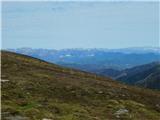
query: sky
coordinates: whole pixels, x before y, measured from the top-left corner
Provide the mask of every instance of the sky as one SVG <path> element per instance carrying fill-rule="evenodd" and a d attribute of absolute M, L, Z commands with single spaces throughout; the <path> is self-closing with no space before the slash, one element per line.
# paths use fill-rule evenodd
<path fill-rule="evenodd" d="M 51 2 L 2 2 L 2 49 L 11 48 L 16 48 L 25 47 L 53 49 L 76 48 L 112 48 L 141 47 L 157 47 L 160 45 L 159 42 L 159 7 L 158 2 L 93 2 Z"/>

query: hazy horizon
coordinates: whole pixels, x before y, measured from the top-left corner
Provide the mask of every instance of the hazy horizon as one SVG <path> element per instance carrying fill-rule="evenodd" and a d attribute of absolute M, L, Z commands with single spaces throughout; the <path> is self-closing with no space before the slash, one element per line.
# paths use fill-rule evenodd
<path fill-rule="evenodd" d="M 160 49 L 160 47 L 144 46 L 146 47 L 132 47 L 118 48 L 62 48 L 58 49 L 52 48 L 40 48 L 36 47 L 38 48 L 27 47 L 23 47 L 11 48 L 2 48 L 2 50 L 13 49 L 42 49 L 53 50 L 57 50 L 70 49 L 85 49 L 83 50 L 92 49 L 105 49 L 112 50 L 125 49 L 144 49 L 142 48 L 151 49 Z"/>
<path fill-rule="evenodd" d="M 11 48 L 17 48 L 28 47 L 33 48 L 56 49 L 79 48 L 89 49 L 94 48 L 101 48 L 114 49 L 134 47 L 159 47 L 159 2 L 121 2 L 51 2 L 2 2 L 2 49 Z"/>

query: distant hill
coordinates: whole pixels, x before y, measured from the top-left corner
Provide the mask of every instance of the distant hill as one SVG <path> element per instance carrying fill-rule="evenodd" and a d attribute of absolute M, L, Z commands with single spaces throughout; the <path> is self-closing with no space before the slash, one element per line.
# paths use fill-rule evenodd
<path fill-rule="evenodd" d="M 134 67 L 130 69 L 127 69 L 121 72 L 121 74 L 122 74 L 124 75 L 117 76 L 116 79 L 125 83 L 133 85 L 140 85 L 140 86 L 149 88 L 154 89 L 160 89 L 160 62 L 156 62 L 152 63 L 139 66 Z"/>
<path fill-rule="evenodd" d="M 160 72 L 159 71 L 155 71 L 157 72 L 152 73 L 144 79 L 137 82 L 136 81 L 136 85 L 148 88 L 155 89 L 160 89 Z"/>
<path fill-rule="evenodd" d="M 139 88 L 125 85 L 111 79 L 107 77 L 101 77 L 94 74 L 89 73 L 72 69 L 69 69 L 34 58 L 27 56 L 9 52 L 2 51 L 1 54 L 2 71 L 1 80 L 2 85 L 1 89 L 2 101 L 2 119 L 5 120 L 50 120 L 115 120 L 156 120 L 160 120 L 160 106 L 159 102 L 160 98 L 160 92 L 147 89 Z"/>
<path fill-rule="evenodd" d="M 127 84 L 140 86 L 143 87 L 154 89 L 159 89 L 160 91 L 160 62 L 155 62 L 151 63 L 134 67 L 133 68 L 129 68 L 124 70 L 108 69 L 94 70 L 93 73 L 95 73 L 99 75 L 106 76 L 110 77 L 114 79 L 122 82 Z"/>
<path fill-rule="evenodd" d="M 133 67 L 139 65 L 146 64 L 151 62 L 158 61 L 160 58 L 160 49 L 158 48 L 149 48 L 142 47 L 144 48 L 134 48 L 114 49 L 64 49 L 60 50 L 44 49 L 34 49 L 28 48 L 10 49 L 7 50 L 27 55 L 41 59 L 50 62 L 65 66 L 65 67 L 69 67 L 92 72 L 90 71 L 97 69 L 97 70 L 106 69 L 116 69 L 120 70 Z"/>

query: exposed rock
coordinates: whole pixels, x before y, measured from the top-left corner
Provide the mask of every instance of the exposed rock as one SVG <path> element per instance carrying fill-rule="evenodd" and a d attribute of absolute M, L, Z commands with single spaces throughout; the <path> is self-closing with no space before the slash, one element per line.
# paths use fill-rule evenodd
<path fill-rule="evenodd" d="M 1 82 L 8 82 L 10 80 L 5 79 L 1 79 Z"/>
<path fill-rule="evenodd" d="M 160 105 L 158 104 L 155 105 L 157 106 L 155 107 L 160 108 Z"/>
<path fill-rule="evenodd" d="M 41 120 L 51 120 L 53 119 L 44 118 Z"/>
<path fill-rule="evenodd" d="M 98 91 L 99 94 L 103 94 L 105 92 L 102 91 Z"/>
<path fill-rule="evenodd" d="M 124 108 L 122 108 L 120 109 L 114 113 L 118 119 L 119 117 L 120 119 L 120 115 L 130 112 L 126 109 Z"/>
<path fill-rule="evenodd" d="M 25 117 L 17 115 L 18 116 L 14 116 L 6 117 L 7 120 L 27 120 L 28 118 L 29 117 Z"/>

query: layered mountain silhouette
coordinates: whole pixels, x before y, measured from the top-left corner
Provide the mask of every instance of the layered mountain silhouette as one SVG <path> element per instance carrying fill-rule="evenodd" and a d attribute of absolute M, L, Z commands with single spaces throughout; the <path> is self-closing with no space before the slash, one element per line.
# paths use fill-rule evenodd
<path fill-rule="evenodd" d="M 59 50 L 49 49 L 40 49 L 24 48 L 20 48 L 18 49 L 7 49 L 9 50 L 18 53 L 27 55 L 41 59 L 42 59 L 46 61 L 58 64 L 63 66 L 68 67 L 79 69 L 92 72 L 90 71 L 97 69 L 97 70 L 106 69 L 116 69 L 120 70 L 128 68 L 135 67 L 135 66 L 150 63 L 156 61 L 158 61 L 160 58 L 160 49 L 158 48 L 134 48 L 114 49 L 66 49 Z"/>
<path fill-rule="evenodd" d="M 160 98 L 160 92 L 126 85 L 113 80 L 107 77 L 100 76 L 86 72 L 81 71 L 67 68 L 43 61 L 39 59 L 23 55 L 10 52 L 2 51 L 1 53 L 2 73 L 1 77 L 2 87 L 2 119 L 5 120 L 17 119 L 36 120 L 102 120 L 120 120 L 118 119 L 128 120 L 132 119 L 137 120 L 160 120 L 160 106 L 159 102 Z"/>

